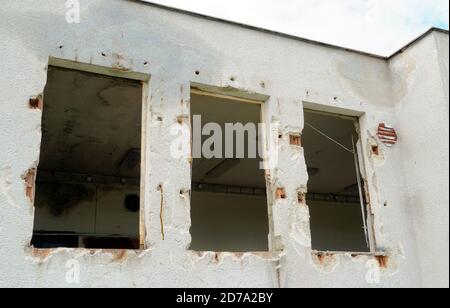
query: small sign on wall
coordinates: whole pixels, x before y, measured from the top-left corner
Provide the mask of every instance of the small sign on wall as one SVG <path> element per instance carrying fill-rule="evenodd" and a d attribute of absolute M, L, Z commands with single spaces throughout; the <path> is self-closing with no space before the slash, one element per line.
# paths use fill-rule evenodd
<path fill-rule="evenodd" d="M 381 142 L 388 147 L 391 147 L 396 144 L 398 140 L 398 136 L 394 128 L 391 126 L 385 123 L 380 123 L 378 127 L 378 130 L 377 135 Z"/>

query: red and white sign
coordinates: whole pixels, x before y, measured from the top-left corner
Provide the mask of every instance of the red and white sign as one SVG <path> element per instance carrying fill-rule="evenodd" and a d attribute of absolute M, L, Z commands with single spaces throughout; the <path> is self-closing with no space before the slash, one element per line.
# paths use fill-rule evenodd
<path fill-rule="evenodd" d="M 377 134 L 380 141 L 388 147 L 391 147 L 396 144 L 398 140 L 398 136 L 394 128 L 391 126 L 384 123 L 380 123 L 378 127 L 378 132 Z"/>

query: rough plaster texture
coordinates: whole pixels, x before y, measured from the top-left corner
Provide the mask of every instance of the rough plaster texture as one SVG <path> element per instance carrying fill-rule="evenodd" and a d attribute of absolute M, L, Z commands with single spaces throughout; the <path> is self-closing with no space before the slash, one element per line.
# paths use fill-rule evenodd
<path fill-rule="evenodd" d="M 395 287 L 448 286 L 448 34 L 433 33 L 390 61 L 383 59 L 272 35 L 124 0 L 82 0 L 81 24 L 66 24 L 64 0 L 21 1 L 5 0 L 0 11 L 0 72 L 0 143 L 0 286 L 61 287 Z M 28 108 L 29 98 L 43 92 L 49 56 L 151 75 L 145 107 L 145 178 L 143 191 L 146 250 L 141 252 L 68 250 L 38 251 L 29 247 L 33 226 L 33 205 L 26 196 L 23 176 L 39 162 L 41 111 Z M 270 147 L 279 153 L 279 164 L 269 172 L 269 191 L 274 194 L 278 187 L 284 187 L 287 199 L 269 198 L 271 254 L 198 253 L 189 251 L 190 203 L 186 193 L 190 187 L 190 158 L 175 160 L 170 157 L 170 127 L 189 116 L 190 82 L 222 87 L 229 86 L 270 96 L 264 107 L 265 122 L 280 124 L 281 142 L 277 136 L 269 140 Z M 308 206 L 298 202 L 298 191 L 304 191 L 308 180 L 302 148 L 289 145 L 288 133 L 301 133 L 303 126 L 303 105 L 361 116 L 361 143 L 365 173 L 371 200 L 377 249 L 386 253 L 388 258 L 339 254 L 312 255 Z M 382 154 L 375 158 L 370 151 L 378 123 L 386 121 L 398 128 L 400 136 L 398 145 L 390 149 L 381 146 Z M 66 281 L 67 263 L 71 258 L 80 261 L 81 284 L 70 284 Z M 368 260 L 378 261 L 382 271 L 380 284 L 367 284 Z M 190 125 L 186 120 L 179 125 Z"/>
<path fill-rule="evenodd" d="M 413 47 L 391 60 L 390 65 L 394 82 L 394 99 L 397 116 L 398 125 L 401 129 L 402 137 L 400 151 L 403 158 L 401 164 L 405 180 L 405 197 L 408 211 L 413 223 L 413 233 L 416 239 L 420 270 L 424 285 L 429 286 L 448 286 L 449 242 L 448 232 L 449 224 L 449 194 L 448 190 L 449 172 L 449 136 L 448 67 L 448 35 L 440 33 L 433 33 L 419 42 Z"/>

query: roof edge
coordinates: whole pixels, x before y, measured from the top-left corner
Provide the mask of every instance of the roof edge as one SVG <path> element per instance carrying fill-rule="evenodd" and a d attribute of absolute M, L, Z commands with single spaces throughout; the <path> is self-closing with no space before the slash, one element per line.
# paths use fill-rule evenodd
<path fill-rule="evenodd" d="M 143 0 L 127 0 L 125 1 L 136 2 L 145 5 L 147 5 L 174 12 L 201 18 L 209 20 L 228 24 L 251 30 L 265 33 L 294 40 L 313 44 L 331 48 L 338 49 L 359 54 L 375 58 L 382 59 L 386 59 L 386 57 L 372 53 L 345 47 L 322 42 L 316 40 L 304 38 L 297 36 L 264 28 L 233 21 L 190 11 L 161 4 L 147 1 Z"/>
<path fill-rule="evenodd" d="M 301 37 L 260 27 L 253 26 L 246 24 L 203 14 L 190 11 L 165 5 L 144 0 L 127 0 L 125 1 L 136 2 L 145 5 L 147 5 L 174 12 L 201 18 L 209 20 L 228 24 L 251 30 L 265 33 L 294 40 L 308 43 L 345 51 L 383 60 L 389 60 L 397 55 L 402 53 L 407 49 L 428 35 L 433 32 L 440 32 L 448 35 L 450 31 L 436 27 L 432 27 L 392 54 L 387 56 L 385 56 L 350 48 Z"/>
<path fill-rule="evenodd" d="M 418 36 L 394 53 L 386 58 L 389 60 L 402 53 L 426 37 L 430 34 L 434 32 L 437 32 L 449 35 L 449 31 L 447 30 L 435 27 L 431 27 L 431 28 L 427 30 L 423 33 Z"/>

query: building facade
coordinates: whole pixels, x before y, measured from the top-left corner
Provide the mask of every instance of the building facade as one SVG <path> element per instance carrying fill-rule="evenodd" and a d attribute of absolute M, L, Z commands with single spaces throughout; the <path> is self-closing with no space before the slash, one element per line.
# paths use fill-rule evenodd
<path fill-rule="evenodd" d="M 66 7 L 64 1 L 4 1 L 0 10 L 0 72 L 1 101 L 0 106 L 0 287 L 407 287 L 449 287 L 449 193 L 449 126 L 449 32 L 432 29 L 391 57 L 373 55 L 138 1 L 83 0 L 77 21 L 76 7 Z M 270 156 L 264 171 L 253 176 L 245 176 L 253 163 L 240 163 L 234 176 L 213 168 L 202 175 L 193 158 L 193 109 L 218 121 L 257 122 L 257 115 L 265 125 L 260 132 L 265 153 Z M 232 200 L 233 210 L 222 212 L 194 209 L 193 202 L 220 205 L 214 194 L 218 191 Z M 355 206 L 363 224 L 351 230 L 348 215 L 325 204 L 330 202 Z M 354 120 L 356 130 L 327 118 L 318 119 L 319 115 Z M 329 158 L 320 161 L 311 155 L 332 147 Z M 190 150 L 174 157 L 173 142 Z M 353 136 L 353 144 L 332 134 L 339 131 Z M 126 210 L 114 208 L 112 204 L 124 199 Z M 111 241 L 112 233 L 131 241 Z M 334 187 L 344 181 L 356 186 Z M 335 177 L 338 181 L 324 185 L 326 179 Z M 262 212 L 258 205 L 262 199 L 266 206 Z M 330 174 L 315 182 L 328 169 Z M 237 222 L 236 216 L 247 218 Z M 323 167 L 307 164 L 312 161 Z"/>

